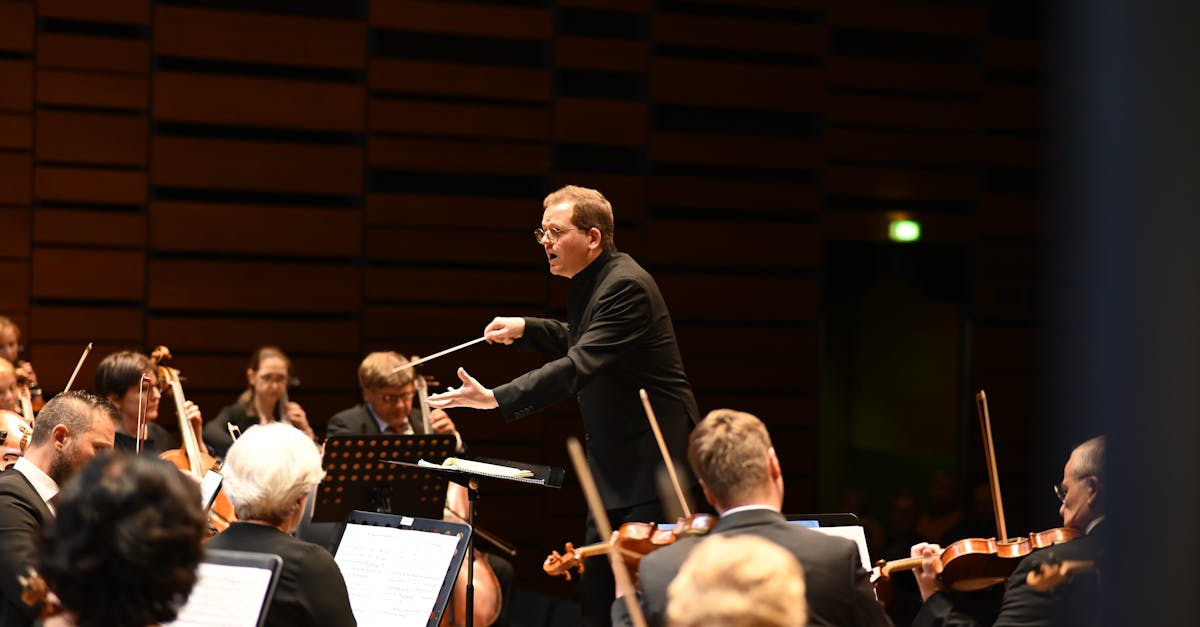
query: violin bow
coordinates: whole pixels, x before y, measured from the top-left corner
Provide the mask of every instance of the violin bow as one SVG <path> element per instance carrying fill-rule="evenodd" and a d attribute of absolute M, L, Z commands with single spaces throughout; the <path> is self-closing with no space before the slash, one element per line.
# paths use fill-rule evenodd
<path fill-rule="evenodd" d="M 684 517 L 689 518 L 692 514 L 677 477 L 674 465 L 649 400 L 648 395 L 645 389 L 639 389 L 639 395 L 664 461 L 667 471 L 680 504 Z"/>
<path fill-rule="evenodd" d="M 997 527 L 998 539 L 1002 542 L 1007 540 L 1006 527 L 993 441 L 986 395 L 982 389 L 975 395 L 977 410 L 979 415 L 984 442 L 985 454 L 988 466 L 989 480 Z"/>
<path fill-rule="evenodd" d="M 601 538 L 606 539 L 612 568 L 620 587 L 633 591 L 632 579 L 624 560 L 616 554 L 616 550 L 611 541 L 612 535 L 612 528 L 581 446 L 577 438 L 572 437 L 567 439 L 567 449 L 580 482 Z M 625 604 L 635 627 L 646 627 L 646 621 L 640 605 L 637 600 L 636 594 L 624 594 Z"/>
<path fill-rule="evenodd" d="M 86 358 L 93 348 L 93 343 L 90 342 L 85 348 L 78 361 L 63 391 L 64 393 L 69 392 L 78 373 Z"/>
<path fill-rule="evenodd" d="M 147 382 L 150 380 L 148 374 L 143 373 L 139 381 L 139 397 L 138 412 L 136 428 L 137 433 L 134 435 L 135 441 L 135 454 L 141 454 L 143 442 L 145 438 L 146 424 L 145 416 L 146 412 L 145 402 L 143 398 L 143 390 L 147 390 Z"/>

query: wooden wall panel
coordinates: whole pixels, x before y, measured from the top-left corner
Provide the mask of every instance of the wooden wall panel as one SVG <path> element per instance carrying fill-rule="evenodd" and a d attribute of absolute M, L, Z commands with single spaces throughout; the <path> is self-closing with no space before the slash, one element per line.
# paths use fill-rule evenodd
<path fill-rule="evenodd" d="M 798 323 L 814 320 L 820 291 L 818 280 L 808 277 L 762 277 L 760 281 L 750 282 L 736 275 L 685 274 L 672 272 L 659 272 L 654 276 L 671 309 L 673 318 L 681 321 L 702 320 L 706 321 L 727 320 Z M 747 303 L 755 303 L 768 306 L 747 307 Z M 731 296 L 715 298 L 714 294 Z"/>
<path fill-rule="evenodd" d="M 811 169 L 816 167 L 818 154 L 815 142 L 804 138 L 782 138 L 759 136 L 723 135 L 659 131 L 651 133 L 648 151 L 650 157 L 659 162 L 701 164 L 709 166 L 754 167 L 768 169 Z"/>
<path fill-rule="evenodd" d="M 104 170 L 63 167 L 39 166 L 36 172 L 35 193 L 38 200 L 103 204 L 135 205 L 144 203 L 147 196 L 147 175 L 144 171 Z"/>
<path fill-rule="evenodd" d="M 581 143 L 596 145 L 641 146 L 647 142 L 647 126 L 648 106 L 641 102 L 576 98 L 559 98 L 554 103 L 554 138 L 560 142 Z"/>
<path fill-rule="evenodd" d="M 33 240 L 38 244 L 66 244 L 140 248 L 146 244 L 147 221 L 145 214 L 125 212 L 61 209 L 41 206 L 35 213 Z"/>
<path fill-rule="evenodd" d="M 34 45 L 35 3 L 27 1 L 10 1 L 0 3 L 0 50 L 23 52 L 33 51 Z"/>
<path fill-rule="evenodd" d="M 149 82 L 146 76 L 99 74 L 77 71 L 51 70 L 38 70 L 37 75 L 37 102 L 41 104 L 95 107 L 124 110 L 146 110 L 149 104 Z"/>
<path fill-rule="evenodd" d="M 439 229 L 408 229 L 372 228 L 366 235 L 366 251 L 369 258 L 377 260 L 463 264 L 516 264 L 527 263 L 536 258 L 545 258 L 533 245 L 532 235 L 527 239 L 514 233 L 498 233 L 476 230 L 464 226 L 455 228 L 452 233 Z M 516 243 L 525 244 L 527 240 L 530 246 L 517 247 Z M 447 239 L 453 239 L 453 245 L 447 245 Z M 529 252 L 537 251 L 536 257 Z"/>
<path fill-rule="evenodd" d="M 354 195 L 362 192 L 362 151 L 354 147 L 328 146 L 155 136 L 152 141 L 153 159 L 150 171 L 154 185 L 168 186 L 253 190 L 269 190 Z"/>
<path fill-rule="evenodd" d="M 141 40 L 131 40 L 97 36 L 56 33 L 41 33 L 38 38 L 38 68 L 49 68 L 91 70 L 132 73 L 145 73 L 149 68 L 149 43 Z"/>
<path fill-rule="evenodd" d="M 646 236 L 654 244 L 644 258 L 646 263 L 729 269 L 776 268 L 792 269 L 817 268 L 821 261 L 821 243 L 818 230 L 811 226 L 785 223 L 750 225 L 737 221 L 706 221 L 675 219 L 659 219 L 648 224 Z M 753 249 L 756 254 L 746 254 Z"/>
<path fill-rule="evenodd" d="M 35 249 L 33 255 L 33 294 L 34 298 L 78 300 L 140 301 L 145 294 L 146 260 L 142 251 L 106 250 L 61 247 L 49 248 L 41 247 Z"/>
<path fill-rule="evenodd" d="M 522 176 L 539 176 L 550 172 L 551 156 L 549 148 L 543 145 L 517 144 L 503 144 L 435 139 L 422 139 L 375 136 L 368 142 L 368 164 L 378 168 L 424 172 L 451 172 Z"/>
<path fill-rule="evenodd" d="M 30 235 L 33 221 L 32 212 L 28 207 L 0 207 L 0 224 L 5 225 L 5 239 L 6 245 L 0 248 L 0 258 L 27 260 L 31 255 L 33 239 Z"/>
<path fill-rule="evenodd" d="M 661 45 L 684 46 L 730 50 L 815 55 L 825 52 L 827 44 L 827 32 L 824 25 L 777 20 L 736 18 L 725 15 L 694 15 L 664 12 L 654 15 L 652 27 L 654 40 Z"/>
<path fill-rule="evenodd" d="M 407 0 L 403 2 L 394 2 L 383 0 L 370 0 L 371 25 L 377 28 L 403 29 L 419 32 L 521 39 L 548 40 L 553 36 L 553 13 L 547 9 L 490 5 L 480 2 L 434 2 L 418 0 Z"/>
<path fill-rule="evenodd" d="M 383 225 L 423 227 L 428 226 L 458 228 L 465 224 L 478 228 L 526 232 L 519 225 L 526 221 L 535 226 L 541 211 L 540 202 L 517 198 L 506 198 L 494 196 L 464 196 L 421 194 L 371 194 L 367 196 L 366 221 L 370 226 Z M 527 232 L 532 233 L 534 226 L 530 226 Z"/>
<path fill-rule="evenodd" d="M 37 114 L 36 121 L 38 129 L 35 154 L 38 161 L 45 161 L 136 166 L 145 166 L 147 158 L 149 128 L 145 116 L 129 114 L 103 114 L 40 110 Z"/>
<path fill-rule="evenodd" d="M 348 320 L 290 320 L 285 318 L 275 319 L 238 319 L 226 317 L 187 316 L 183 317 L 158 317 L 150 319 L 147 324 L 146 335 L 153 343 L 161 343 L 181 352 L 230 352 L 244 355 L 241 367 L 235 369 L 235 373 L 244 373 L 251 353 L 257 346 L 270 344 L 284 347 L 289 354 L 336 354 L 348 352 L 359 343 L 359 324 Z"/>
<path fill-rule="evenodd" d="M 32 159 L 29 154 L 0 152 L 0 204 L 27 204 L 31 201 L 32 193 L 31 185 L 32 167 Z"/>
<path fill-rule="evenodd" d="M 33 139 L 33 122 L 30 116 L 21 114 L 6 114 L 0 113 L 0 150 L 28 150 L 32 147 Z"/>
<path fill-rule="evenodd" d="M 651 99 L 661 103 L 772 110 L 811 110 L 819 106 L 824 80 L 822 74 L 815 69 L 791 67 L 782 68 L 766 67 L 747 63 L 721 62 L 659 57 L 652 61 L 650 76 Z"/>
<path fill-rule="evenodd" d="M 905 96 L 890 96 L 881 94 L 835 93 L 827 96 L 825 115 L 827 122 L 843 125 L 931 129 L 949 131 L 974 131 L 979 127 L 981 118 L 980 105 L 975 98 L 925 98 Z"/>
<path fill-rule="evenodd" d="M 50 342 L 67 344 L 78 341 L 80 353 L 88 341 L 140 346 L 144 331 L 145 316 L 142 307 L 120 306 L 103 307 L 91 306 L 38 305 L 33 308 L 33 316 L 37 323 L 31 330 L 32 341 L 36 343 Z M 89 381 L 85 387 L 90 387 Z"/>
<path fill-rule="evenodd" d="M 390 58 L 378 58 L 372 60 L 369 72 L 369 85 L 374 90 L 482 98 L 500 100 L 533 101 L 548 100 L 552 92 L 551 72 L 545 69 L 508 67 Z"/>
<path fill-rule="evenodd" d="M 145 24 L 149 22 L 151 7 L 151 0 L 107 0 L 103 3 L 92 0 L 37 0 L 39 16 L 43 18 L 54 18 L 135 24 Z"/>
<path fill-rule="evenodd" d="M 32 62 L 4 59 L 0 59 L 0 85 L 4 85 L 5 89 L 0 90 L 0 110 L 11 111 L 31 111 L 33 103 L 33 66 Z"/>
<path fill-rule="evenodd" d="M 30 263 L 24 260 L 14 261 L 0 260 L 0 272 L 6 279 L 7 288 L 0 291 L 0 307 L 5 311 L 21 311 L 29 309 L 30 299 Z"/>
<path fill-rule="evenodd" d="M 158 5 L 154 17 L 154 53 L 160 55 L 329 68 L 358 69 L 366 66 L 366 29 L 364 24 L 350 21 L 319 19 L 272 14 L 214 10 L 166 5 Z"/>
<path fill-rule="evenodd" d="M 362 132 L 364 125 L 364 89 L 358 85 L 324 82 L 209 75 L 207 74 L 161 71 L 155 73 L 153 97 L 155 118 L 166 121 L 354 132 Z"/>
<path fill-rule="evenodd" d="M 386 299 L 417 303 L 463 303 L 488 302 L 511 305 L 520 304 L 535 306 L 543 301 L 545 294 L 545 279 L 538 274 L 525 271 L 439 269 L 369 268 L 366 274 L 366 296 L 374 302 Z M 397 285 L 404 289 L 403 296 L 396 296 Z"/>
<path fill-rule="evenodd" d="M 474 137 L 505 140 L 543 141 L 550 137 L 551 111 L 543 107 L 482 105 L 376 98 L 371 100 L 369 117 L 371 130 L 376 131 L 426 135 Z"/>
<path fill-rule="evenodd" d="M 182 251 L 202 253 L 231 253 L 344 258 L 357 256 L 361 253 L 363 232 L 361 212 L 351 210 L 236 204 L 227 204 L 161 201 L 152 203 L 150 209 L 150 235 L 152 247 L 159 251 Z M 287 225 L 286 231 L 281 231 L 281 225 Z M 230 237 L 231 232 L 236 232 L 237 237 Z"/>
<path fill-rule="evenodd" d="M 649 48 L 646 42 L 604 39 L 595 37 L 575 36 L 566 35 L 557 37 L 554 50 L 556 66 L 561 68 L 634 72 L 644 72 L 649 68 L 650 58 Z"/>
<path fill-rule="evenodd" d="M 150 262 L 148 299 L 151 307 L 158 310 L 268 312 L 302 311 L 328 313 L 343 313 L 357 311 L 361 300 L 360 278 L 353 267 L 327 264 L 301 264 L 265 262 L 201 261 L 160 259 Z"/>

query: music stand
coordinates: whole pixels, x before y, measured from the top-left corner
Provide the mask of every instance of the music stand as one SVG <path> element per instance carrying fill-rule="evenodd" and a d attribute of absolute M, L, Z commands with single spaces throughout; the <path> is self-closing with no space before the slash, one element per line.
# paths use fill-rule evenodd
<path fill-rule="evenodd" d="M 441 460 L 452 455 L 457 443 L 453 435 L 409 435 L 376 434 L 332 436 L 326 440 L 323 464 L 326 475 L 317 488 L 312 520 L 316 522 L 343 522 L 352 511 L 359 510 L 391 514 L 402 508 L 406 515 L 428 519 L 441 519 L 446 495 L 445 476 L 427 469 L 398 468 L 389 462 L 415 461 L 421 459 Z"/>
<path fill-rule="evenodd" d="M 480 457 L 470 461 L 476 461 L 531 471 L 534 477 L 511 477 L 487 473 L 469 471 L 458 467 L 424 466 L 405 461 L 388 461 L 384 463 L 402 466 L 408 466 L 438 473 L 448 480 L 460 484 L 467 489 L 469 506 L 467 520 L 473 530 L 476 505 L 478 499 L 479 481 L 483 479 L 494 479 L 561 489 L 565 472 L 563 468 L 532 464 L 500 459 Z M 465 618 L 467 627 L 473 627 L 474 589 L 473 579 L 474 549 L 474 535 L 467 541 L 467 585 Z"/>

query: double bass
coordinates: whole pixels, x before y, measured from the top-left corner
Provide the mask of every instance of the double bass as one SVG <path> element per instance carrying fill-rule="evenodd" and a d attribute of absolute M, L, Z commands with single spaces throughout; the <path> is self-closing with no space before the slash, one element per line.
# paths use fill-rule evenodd
<path fill-rule="evenodd" d="M 169 348 L 160 345 L 152 352 L 151 361 L 156 365 L 160 382 L 165 383 L 170 390 L 175 405 L 182 444 L 181 448 L 164 451 L 159 457 L 171 463 L 182 471 L 191 475 L 198 480 L 202 480 L 208 471 L 219 472 L 221 463 L 206 453 L 201 452 L 198 439 L 186 414 L 185 399 L 178 370 L 164 365 L 160 362 L 171 358 Z M 222 489 L 217 494 L 209 511 L 210 526 L 218 533 L 225 530 L 236 518 L 232 504 Z"/>

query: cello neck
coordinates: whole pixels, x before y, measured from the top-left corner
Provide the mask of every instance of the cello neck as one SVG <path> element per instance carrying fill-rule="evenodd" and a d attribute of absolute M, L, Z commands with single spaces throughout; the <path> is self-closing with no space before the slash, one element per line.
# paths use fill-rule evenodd
<path fill-rule="evenodd" d="M 201 457 L 198 441 L 186 414 L 185 401 L 182 386 L 174 372 L 170 382 L 177 415 L 179 423 L 180 435 L 184 450 L 188 457 L 189 469 L 192 474 L 197 477 L 201 477 L 205 474 L 202 468 Z"/>

